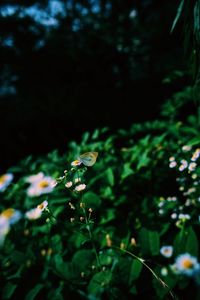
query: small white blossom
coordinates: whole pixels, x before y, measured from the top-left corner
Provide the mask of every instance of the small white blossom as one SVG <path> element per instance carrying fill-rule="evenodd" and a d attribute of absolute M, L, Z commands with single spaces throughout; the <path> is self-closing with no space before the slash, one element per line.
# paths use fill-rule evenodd
<path fill-rule="evenodd" d="M 172 161 L 171 163 L 170 161 L 169 167 L 172 168 L 176 167 L 177 165 L 178 164 L 174 161 Z"/>
<path fill-rule="evenodd" d="M 195 161 L 199 158 L 200 154 L 200 148 L 197 148 L 193 154 L 191 160 L 194 161 Z"/>
<path fill-rule="evenodd" d="M 179 171 L 181 171 L 185 170 L 188 166 L 188 162 L 187 161 L 183 159 L 182 161 L 181 159 L 181 165 L 179 167 Z"/>
<path fill-rule="evenodd" d="M 73 184 L 72 181 L 67 182 L 65 185 L 67 188 L 70 188 L 72 185 Z"/>
<path fill-rule="evenodd" d="M 170 258 L 172 256 L 173 252 L 173 247 L 171 246 L 163 246 L 162 248 L 161 246 L 160 253 L 165 257 Z"/>
<path fill-rule="evenodd" d="M 44 200 L 46 201 L 44 201 L 36 207 L 38 208 L 38 209 L 42 211 L 43 211 L 47 208 L 48 204 L 48 201 Z"/>
<path fill-rule="evenodd" d="M 169 158 L 170 163 L 171 162 L 175 161 L 175 156 L 174 158 L 173 156 Z"/>
<path fill-rule="evenodd" d="M 191 218 L 192 217 L 188 214 L 184 214 L 182 213 L 178 215 L 179 220 L 190 220 Z"/>
<path fill-rule="evenodd" d="M 192 179 L 196 179 L 197 178 L 197 174 L 193 173 L 195 174 L 192 174 L 191 178 L 192 176 Z"/>
<path fill-rule="evenodd" d="M 79 192 L 85 189 L 86 187 L 86 185 L 85 184 L 81 184 L 75 187 L 75 191 Z"/>
<path fill-rule="evenodd" d="M 41 217 L 42 213 L 42 212 L 41 210 L 37 208 L 34 208 L 30 210 L 25 213 L 26 218 L 30 220 L 35 220 Z"/>
<path fill-rule="evenodd" d="M 185 203 L 185 206 L 190 206 L 192 204 L 190 199 L 187 199 Z"/>
<path fill-rule="evenodd" d="M 163 277 L 164 275 L 164 277 L 168 275 L 168 269 L 165 267 L 163 267 L 160 272 Z"/>
<path fill-rule="evenodd" d="M 194 162 L 192 162 L 191 164 L 190 162 L 188 169 L 190 169 L 188 170 L 192 172 L 193 170 L 194 172 L 197 166 L 198 165 Z"/>
<path fill-rule="evenodd" d="M 42 214 L 42 212 L 46 209 L 48 205 L 48 201 L 44 200 L 46 201 L 44 201 L 35 208 L 34 208 L 30 210 L 25 213 L 25 217 L 30 220 L 35 220 L 40 218 Z"/>
<path fill-rule="evenodd" d="M 172 219 L 176 219 L 177 218 L 177 214 L 176 213 L 172 213 L 171 217 Z"/>
<path fill-rule="evenodd" d="M 72 162 L 71 165 L 73 166 L 77 166 L 81 165 L 82 162 L 80 160 L 76 160 Z"/>
<path fill-rule="evenodd" d="M 191 150 L 193 148 L 191 146 L 185 145 L 182 147 L 182 151 L 187 152 Z"/>

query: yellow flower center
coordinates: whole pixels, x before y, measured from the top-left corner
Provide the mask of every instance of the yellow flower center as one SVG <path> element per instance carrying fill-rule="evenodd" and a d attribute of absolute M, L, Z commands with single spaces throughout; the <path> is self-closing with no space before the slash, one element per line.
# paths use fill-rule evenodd
<path fill-rule="evenodd" d="M 37 206 L 39 208 L 37 209 L 43 210 L 44 208 L 44 204 L 43 203 Z"/>
<path fill-rule="evenodd" d="M 191 269 L 193 266 L 193 262 L 189 259 L 185 259 L 182 263 L 183 267 L 186 269 Z"/>
<path fill-rule="evenodd" d="M 47 181 L 41 181 L 39 184 L 40 189 L 41 188 L 45 188 L 49 186 L 49 182 Z"/>
<path fill-rule="evenodd" d="M 164 252 L 166 254 L 170 253 L 170 249 L 165 249 Z"/>
<path fill-rule="evenodd" d="M 3 184 L 6 180 L 7 175 L 6 177 L 6 175 L 2 175 L 1 177 L 0 175 L 0 184 Z"/>
<path fill-rule="evenodd" d="M 14 215 L 15 210 L 11 208 L 7 209 L 1 213 L 1 216 L 3 216 L 9 219 L 10 218 Z"/>
<path fill-rule="evenodd" d="M 80 163 L 80 161 L 79 160 L 75 160 L 73 163 L 75 164 L 73 165 L 79 165 Z"/>

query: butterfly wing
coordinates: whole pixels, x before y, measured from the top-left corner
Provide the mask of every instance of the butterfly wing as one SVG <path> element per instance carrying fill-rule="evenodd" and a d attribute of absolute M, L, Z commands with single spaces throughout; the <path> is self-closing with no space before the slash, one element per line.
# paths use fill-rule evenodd
<path fill-rule="evenodd" d="M 98 154 L 98 152 L 88 152 L 86 153 L 85 153 L 81 155 L 80 156 L 79 158 L 82 163 L 86 166 L 93 166 L 95 164 Z"/>

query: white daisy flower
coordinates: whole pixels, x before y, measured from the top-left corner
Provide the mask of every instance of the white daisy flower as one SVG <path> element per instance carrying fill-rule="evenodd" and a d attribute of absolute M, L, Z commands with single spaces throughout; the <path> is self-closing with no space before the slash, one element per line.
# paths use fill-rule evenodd
<path fill-rule="evenodd" d="M 11 225 L 16 223 L 21 217 L 21 212 L 12 208 L 11 208 L 4 210 L 0 215 L 0 217 L 6 218 L 9 223 L 10 225 L 11 223 Z"/>
<path fill-rule="evenodd" d="M 0 176 L 0 192 L 4 192 L 5 190 L 12 181 L 14 176 L 12 175 L 14 174 L 8 173 L 6 174 L 4 174 Z"/>
<path fill-rule="evenodd" d="M 42 180 L 45 176 L 43 172 L 40 172 L 37 174 L 29 176 L 26 178 L 26 182 L 33 184 L 37 182 Z"/>
<path fill-rule="evenodd" d="M 186 254 L 182 254 L 177 257 L 175 263 L 175 268 L 178 274 L 184 274 L 182 275 L 192 276 L 196 274 L 196 273 L 200 271 L 200 265 L 197 260 L 197 258 L 193 256 L 188 253 L 184 253 Z"/>
<path fill-rule="evenodd" d="M 173 247 L 171 246 L 163 246 L 162 248 L 161 246 L 160 253 L 165 257 L 170 258 L 172 256 L 173 252 Z"/>
<path fill-rule="evenodd" d="M 38 180 L 34 183 L 30 185 L 30 186 L 27 190 L 27 192 L 28 196 L 32 197 L 37 196 L 39 196 L 43 194 L 51 193 L 53 190 L 55 186 L 55 180 L 49 176 L 45 176 Z"/>
<path fill-rule="evenodd" d="M 86 185 L 85 184 L 81 184 L 75 187 L 75 191 L 79 192 L 85 189 L 86 187 Z"/>

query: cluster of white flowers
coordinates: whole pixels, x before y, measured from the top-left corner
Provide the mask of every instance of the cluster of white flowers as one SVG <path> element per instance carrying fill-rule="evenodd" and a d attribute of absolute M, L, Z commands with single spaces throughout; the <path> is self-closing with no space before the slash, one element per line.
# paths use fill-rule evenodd
<path fill-rule="evenodd" d="M 176 203 L 177 201 L 177 197 L 175 196 L 170 196 L 166 198 L 160 197 L 158 204 L 159 209 L 158 213 L 161 215 L 162 215 L 170 209 L 172 208 L 170 204 L 168 203 Z"/>
<path fill-rule="evenodd" d="M 170 265 L 171 271 L 178 275 L 183 275 L 191 277 L 195 276 L 200 273 L 200 264 L 197 259 L 197 258 L 188 253 L 185 253 L 181 254 L 175 258 L 175 263 L 172 265 Z M 160 250 L 161 255 L 165 257 L 166 258 L 171 258 L 172 256 L 174 251 L 172 246 L 170 245 L 166 245 L 168 246 L 162 246 Z M 168 272 L 168 269 L 165 267 L 164 266 L 161 270 L 161 275 L 163 276 L 167 276 Z"/>
<path fill-rule="evenodd" d="M 180 172 L 184 171 L 184 170 L 188 169 L 188 173 L 193 172 L 196 170 L 197 164 L 196 162 L 197 160 L 200 156 L 200 148 L 197 148 L 192 155 L 191 160 L 189 163 L 186 159 L 182 159 L 178 168 Z M 173 156 L 169 158 L 169 166 L 170 168 L 174 168 L 179 165 L 178 164 L 174 156 Z M 184 152 L 188 152 L 191 151 L 192 147 L 190 146 L 185 145 L 182 147 L 182 151 Z"/>
<path fill-rule="evenodd" d="M 10 208 L 5 210 L 0 214 L 0 246 L 2 246 L 4 242 L 6 235 L 9 233 L 11 226 L 12 225 L 18 222 L 23 216 L 23 214 L 18 210 L 12 209 L 14 208 Z M 46 208 L 47 210 L 48 203 L 47 201 L 43 201 L 42 203 L 35 208 L 32 209 L 28 211 L 24 214 L 24 217 L 30 220 L 35 220 L 41 217 L 42 213 Z"/>
<path fill-rule="evenodd" d="M 56 185 L 58 183 L 53 178 L 49 176 L 45 176 L 43 172 L 40 172 L 40 173 L 33 175 L 30 176 L 26 178 L 26 182 L 30 183 L 30 185 L 27 191 L 28 196 L 32 197 L 36 197 L 41 195 L 44 194 L 51 193 Z"/>

